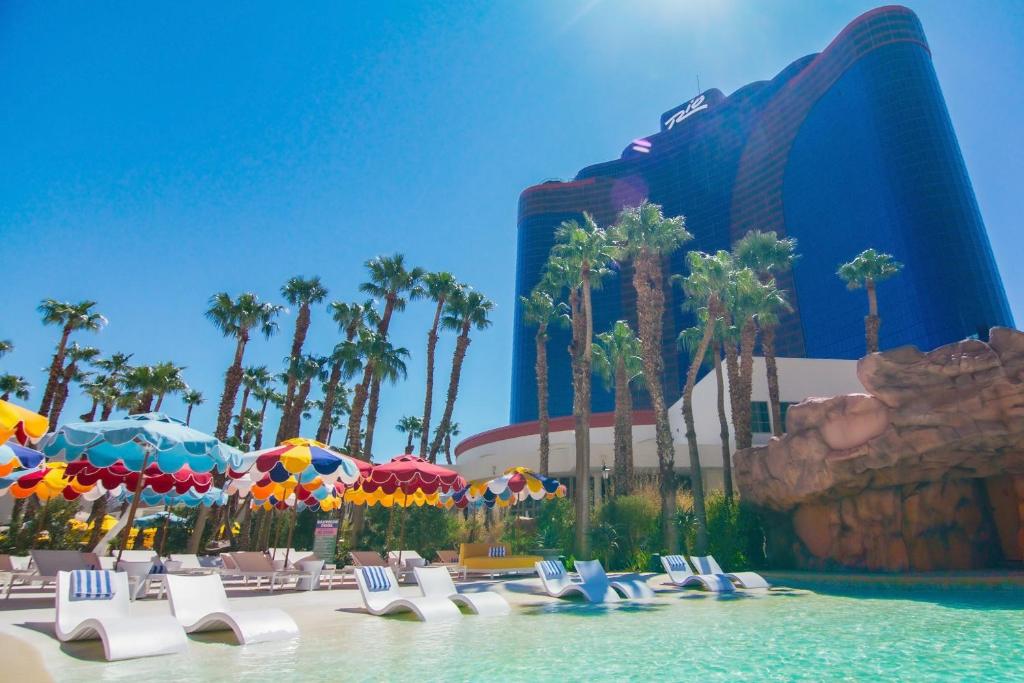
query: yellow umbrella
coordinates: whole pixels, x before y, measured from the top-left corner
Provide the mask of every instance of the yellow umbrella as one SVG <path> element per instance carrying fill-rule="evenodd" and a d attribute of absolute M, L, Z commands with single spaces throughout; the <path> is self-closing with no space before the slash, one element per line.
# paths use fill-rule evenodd
<path fill-rule="evenodd" d="M 0 399 L 0 443 L 4 443 L 11 438 L 16 438 L 18 442 L 24 445 L 29 441 L 36 441 L 46 433 L 48 426 L 47 418 L 15 404 Z"/>

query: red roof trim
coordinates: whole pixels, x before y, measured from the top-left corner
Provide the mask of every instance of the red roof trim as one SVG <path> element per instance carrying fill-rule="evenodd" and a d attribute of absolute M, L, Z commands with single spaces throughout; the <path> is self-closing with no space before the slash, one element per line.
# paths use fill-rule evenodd
<path fill-rule="evenodd" d="M 460 442 L 455 449 L 456 458 L 467 450 L 488 444 L 520 437 L 539 434 L 539 422 L 533 421 L 514 424 L 490 430 L 473 435 Z M 574 426 L 574 417 L 570 415 L 553 418 L 549 421 L 549 429 L 551 433 L 572 430 Z M 610 427 L 614 425 L 615 412 L 592 413 L 590 424 L 592 428 Z M 633 425 L 653 425 L 655 421 L 654 410 L 638 410 L 633 412 Z"/>

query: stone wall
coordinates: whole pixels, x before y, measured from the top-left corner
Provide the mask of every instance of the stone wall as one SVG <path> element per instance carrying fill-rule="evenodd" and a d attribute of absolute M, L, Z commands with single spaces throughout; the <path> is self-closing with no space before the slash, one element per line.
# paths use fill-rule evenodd
<path fill-rule="evenodd" d="M 733 458 L 737 483 L 743 499 L 772 513 L 769 546 L 798 567 L 821 569 L 842 568 L 889 571 L 985 568 L 1022 559 L 1024 516 L 1024 333 L 1004 328 L 992 328 L 988 343 L 970 339 L 924 353 L 909 347 L 869 355 L 858 362 L 858 377 L 868 393 L 809 399 L 788 410 L 786 435 L 764 446 L 737 452 Z"/>

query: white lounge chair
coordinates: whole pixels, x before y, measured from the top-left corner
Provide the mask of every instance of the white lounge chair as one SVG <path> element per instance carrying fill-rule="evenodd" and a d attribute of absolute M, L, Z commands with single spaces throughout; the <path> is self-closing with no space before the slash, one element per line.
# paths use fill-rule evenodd
<path fill-rule="evenodd" d="M 203 567 L 200 562 L 198 556 L 194 554 L 172 554 L 168 557 L 173 561 L 180 563 L 180 568 L 184 570 L 199 569 L 213 569 L 210 567 Z"/>
<path fill-rule="evenodd" d="M 465 605 L 475 614 L 483 616 L 497 616 L 510 614 L 511 609 L 506 599 L 494 591 L 484 591 L 473 593 L 459 593 L 447 568 L 443 567 L 415 567 L 413 571 L 417 582 L 424 597 L 429 598 L 444 598 L 458 605 Z"/>
<path fill-rule="evenodd" d="M 708 556 L 700 557 L 690 556 L 690 561 L 697 570 L 702 573 L 716 574 L 725 576 L 738 586 L 748 589 L 766 589 L 770 588 L 770 584 L 760 575 L 755 572 L 740 572 L 728 573 L 724 572 L 713 556 Z"/>
<path fill-rule="evenodd" d="M 661 562 L 671 583 L 679 587 L 695 587 L 714 592 L 733 592 L 735 588 L 730 580 L 722 574 L 695 574 L 686 560 L 682 555 L 666 555 L 661 557 Z"/>
<path fill-rule="evenodd" d="M 654 593 L 644 580 L 639 579 L 621 578 L 611 579 L 607 574 L 603 566 L 599 560 L 592 560 L 588 561 L 576 560 L 575 568 L 581 579 L 586 585 L 594 587 L 607 593 L 605 586 L 609 586 L 616 591 L 623 597 L 629 599 L 649 599 L 654 597 Z"/>
<path fill-rule="evenodd" d="M 27 572 L 20 572 L 8 582 L 5 597 L 9 598 L 14 579 L 25 584 L 39 584 L 44 590 L 49 583 L 56 583 L 58 572 L 63 571 L 71 571 L 81 569 L 100 569 L 90 564 L 84 554 L 77 551 L 53 550 L 31 550 L 31 556 L 34 569 Z"/>
<path fill-rule="evenodd" d="M 188 646 L 185 632 L 171 615 L 131 617 L 127 575 L 119 572 L 79 570 L 93 580 L 109 580 L 110 596 L 82 599 L 72 599 L 72 572 L 59 571 L 57 577 L 55 633 L 61 642 L 100 639 L 103 644 L 105 656 L 108 661 L 181 652 Z"/>
<path fill-rule="evenodd" d="M 458 617 L 461 613 L 454 603 L 444 597 L 405 597 L 400 594 L 396 577 L 390 567 L 371 567 L 355 567 L 354 573 L 364 605 L 372 615 L 381 616 L 398 612 L 411 611 L 421 620 L 428 621 Z"/>
<path fill-rule="evenodd" d="M 165 578 L 171 612 L 187 633 L 232 629 L 239 644 L 245 644 L 287 639 L 297 636 L 299 631 L 295 622 L 285 611 L 276 608 L 235 611 L 230 606 L 220 577 L 215 575 L 180 576 L 168 574 Z"/>
<path fill-rule="evenodd" d="M 549 596 L 560 598 L 575 594 L 579 594 L 589 601 L 596 603 L 620 601 L 620 597 L 610 586 L 585 582 L 581 577 L 574 577 L 568 573 L 563 563 L 557 560 L 547 560 L 535 562 L 535 568 L 545 590 Z"/>
<path fill-rule="evenodd" d="M 393 550 L 388 552 L 387 557 L 388 564 L 394 571 L 400 581 L 408 581 L 413 575 L 413 569 L 417 566 L 427 566 L 428 562 L 414 550 Z"/>

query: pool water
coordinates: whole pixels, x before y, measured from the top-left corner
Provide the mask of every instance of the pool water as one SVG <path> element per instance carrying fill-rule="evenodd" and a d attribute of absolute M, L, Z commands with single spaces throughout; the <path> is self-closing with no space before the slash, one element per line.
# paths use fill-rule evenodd
<path fill-rule="evenodd" d="M 347 618 L 346 635 L 305 629 L 298 641 L 238 647 L 217 643 L 192 645 L 189 655 L 90 666 L 93 680 L 175 681 L 200 680 L 476 681 L 480 680 L 521 681 L 687 680 L 696 683 L 713 680 L 784 680 L 801 681 L 894 679 L 919 681 L 942 680 L 1024 680 L 1024 592 L 1012 590 L 870 590 L 848 595 L 825 594 L 802 590 L 776 590 L 761 596 L 719 598 L 703 593 L 661 593 L 652 603 L 597 606 L 575 603 L 516 608 L 510 617 L 486 618 L 467 616 L 449 623 L 429 624 L 394 618 Z M 61 680 L 60 662 L 52 671 Z"/>

